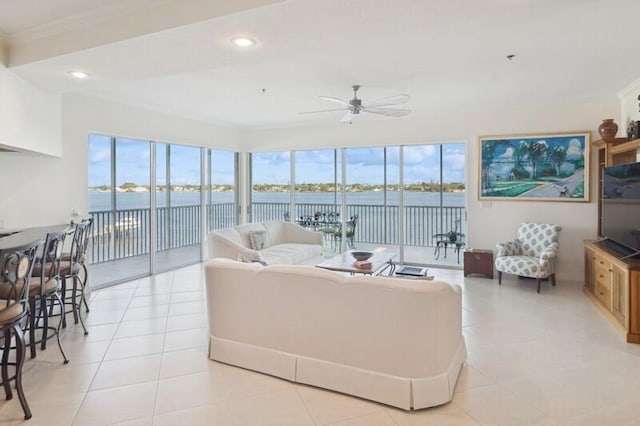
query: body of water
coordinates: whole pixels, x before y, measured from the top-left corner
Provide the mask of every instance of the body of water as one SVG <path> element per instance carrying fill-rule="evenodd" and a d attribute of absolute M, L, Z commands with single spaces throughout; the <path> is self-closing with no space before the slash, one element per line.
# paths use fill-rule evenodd
<path fill-rule="evenodd" d="M 115 195 L 118 210 L 149 208 L 150 202 L 150 192 L 120 192 Z M 441 202 L 441 193 L 404 191 L 404 206 L 439 206 Z M 347 205 L 385 205 L 384 192 L 380 191 L 347 192 Z M 342 196 L 331 193 L 317 193 L 303 192 L 294 194 L 296 203 L 305 204 L 330 204 L 341 205 Z M 110 192 L 89 191 L 89 212 L 111 210 L 111 196 Z M 200 201 L 200 192 L 173 191 L 171 195 L 171 206 L 199 205 Z M 290 203 L 290 196 L 289 192 L 254 192 L 252 196 L 253 202 L 276 203 Z M 444 192 L 442 196 L 442 205 L 449 207 L 465 207 L 465 192 Z M 213 192 L 212 197 L 212 203 L 234 203 L 234 192 Z M 399 192 L 389 191 L 386 194 L 386 205 L 399 205 Z M 156 198 L 158 207 L 167 207 L 167 194 L 163 192 L 158 192 Z"/>

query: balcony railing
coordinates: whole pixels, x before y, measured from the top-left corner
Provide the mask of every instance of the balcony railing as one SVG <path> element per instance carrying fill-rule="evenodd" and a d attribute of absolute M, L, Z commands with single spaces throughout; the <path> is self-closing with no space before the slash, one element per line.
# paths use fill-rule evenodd
<path fill-rule="evenodd" d="M 410 246 L 435 246 L 438 234 L 445 234 L 453 230 L 466 236 L 466 211 L 463 207 L 415 206 L 404 206 L 404 221 L 405 225 L 404 244 Z M 400 243 L 399 234 L 399 221 L 400 211 L 399 206 L 369 205 L 349 204 L 347 208 L 347 220 L 357 215 L 357 223 L 354 238 L 355 242 L 396 245 Z M 252 221 L 257 222 L 289 218 L 293 221 L 301 221 L 314 227 L 314 220 L 319 226 L 324 222 L 340 221 L 339 211 L 340 207 L 332 204 L 296 204 L 296 214 L 292 216 L 288 213 L 291 205 L 287 203 L 277 203 L 255 202 L 252 205 Z M 333 220 L 326 220 L 329 215 L 333 216 Z M 314 216 L 318 217 L 317 221 Z"/>
<path fill-rule="evenodd" d="M 132 256 L 149 254 L 150 250 L 151 224 L 150 219 L 152 211 L 148 208 L 109 211 L 96 211 L 88 213 L 94 220 L 94 225 L 92 231 L 92 238 L 90 263 L 96 263 L 120 259 Z M 200 244 L 202 235 L 200 223 L 201 207 L 197 205 L 186 205 L 188 206 L 160 207 L 156 209 L 157 236 L 156 243 L 158 251 L 162 251 L 191 245 Z M 230 203 L 206 204 L 207 232 L 217 229 L 235 226 L 235 203 Z"/>
<path fill-rule="evenodd" d="M 90 212 L 90 216 L 94 219 L 90 263 L 96 263 L 120 259 L 132 256 L 150 254 L 151 211 L 147 208 Z M 462 207 L 405 206 L 403 216 L 405 225 L 404 244 L 408 246 L 435 246 L 439 234 L 455 231 L 466 235 L 466 210 Z M 156 244 L 159 251 L 200 244 L 202 236 L 200 215 L 201 209 L 199 205 L 156 208 L 157 237 Z M 347 205 L 347 220 L 358 215 L 354 242 L 388 245 L 399 245 L 399 223 L 400 211 L 399 206 L 367 205 Z M 289 215 L 290 203 L 253 202 L 251 211 L 253 222 L 274 220 L 283 220 L 288 217 L 293 221 L 300 218 L 312 218 L 309 225 L 315 227 L 325 223 L 340 222 L 339 207 L 332 204 L 296 204 L 296 215 Z M 235 226 L 236 209 L 233 202 L 206 205 L 206 232 Z"/>

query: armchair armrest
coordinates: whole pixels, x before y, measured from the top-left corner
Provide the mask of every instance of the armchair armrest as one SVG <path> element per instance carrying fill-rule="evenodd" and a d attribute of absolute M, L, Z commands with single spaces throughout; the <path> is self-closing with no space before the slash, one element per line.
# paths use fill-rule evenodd
<path fill-rule="evenodd" d="M 243 246 L 224 236 L 214 232 L 208 235 L 209 258 L 228 258 L 234 260 L 242 258 L 249 261 L 261 261 L 262 258 L 259 252 Z"/>
<path fill-rule="evenodd" d="M 548 246 L 541 252 L 539 260 L 542 267 L 547 268 L 551 265 L 554 265 L 557 253 L 559 247 L 558 243 L 553 243 Z"/>
<path fill-rule="evenodd" d="M 510 256 L 514 256 L 520 254 L 521 247 L 520 246 L 520 241 L 516 239 L 516 240 L 509 241 L 504 243 L 499 243 L 496 245 L 497 251 L 496 257 Z"/>

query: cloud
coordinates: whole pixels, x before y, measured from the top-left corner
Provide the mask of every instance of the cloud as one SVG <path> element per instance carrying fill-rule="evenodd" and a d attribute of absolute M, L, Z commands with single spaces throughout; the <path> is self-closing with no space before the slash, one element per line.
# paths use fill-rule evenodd
<path fill-rule="evenodd" d="M 111 153 L 110 149 L 99 149 L 94 151 L 90 150 L 89 159 L 90 162 L 94 163 L 106 161 L 110 161 Z"/>
<path fill-rule="evenodd" d="M 574 138 L 569 141 L 569 146 L 567 150 L 566 159 L 569 160 L 580 160 L 583 156 L 583 152 L 581 142 L 577 139 Z"/>
<path fill-rule="evenodd" d="M 513 147 L 509 146 L 508 146 L 503 154 L 498 157 L 501 158 L 508 158 L 508 159 L 512 158 L 515 151 Z"/>

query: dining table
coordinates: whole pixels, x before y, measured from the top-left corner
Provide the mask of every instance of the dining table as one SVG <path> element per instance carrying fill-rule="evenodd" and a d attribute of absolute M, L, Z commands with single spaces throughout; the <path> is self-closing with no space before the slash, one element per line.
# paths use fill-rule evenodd
<path fill-rule="evenodd" d="M 37 242 L 44 242 L 48 233 L 53 232 L 59 232 L 71 229 L 72 225 L 66 224 L 58 224 L 56 225 L 51 225 L 31 227 L 22 229 L 16 229 L 0 230 L 0 251 L 8 250 L 14 248 L 21 247 L 25 245 Z"/>

